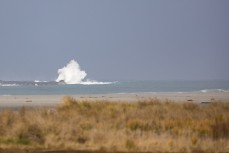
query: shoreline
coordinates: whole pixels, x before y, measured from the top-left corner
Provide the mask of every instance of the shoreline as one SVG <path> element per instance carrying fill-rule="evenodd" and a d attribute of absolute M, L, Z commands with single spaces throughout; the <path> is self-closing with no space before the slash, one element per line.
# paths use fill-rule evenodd
<path fill-rule="evenodd" d="M 158 99 L 163 101 L 168 100 L 170 100 L 176 102 L 184 102 L 205 103 L 217 101 L 229 102 L 229 93 L 227 92 L 205 92 L 207 93 L 201 92 L 179 92 L 181 93 L 175 92 L 149 92 L 147 93 L 128 93 L 106 94 L 89 94 L 81 95 L 83 94 L 77 95 L 0 95 L 0 108 L 23 107 L 53 107 L 57 105 L 61 100 L 64 96 L 70 96 L 77 100 L 84 101 L 101 101 L 122 102 L 129 102 L 127 101 L 136 102 L 148 99 Z"/>

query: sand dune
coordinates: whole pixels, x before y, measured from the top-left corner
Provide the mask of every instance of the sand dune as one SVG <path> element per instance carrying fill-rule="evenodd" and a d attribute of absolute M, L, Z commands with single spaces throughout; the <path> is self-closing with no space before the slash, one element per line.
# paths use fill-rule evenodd
<path fill-rule="evenodd" d="M 165 100 L 167 99 L 178 102 L 185 102 L 185 101 L 201 103 L 202 102 L 223 101 L 229 102 L 229 93 L 227 92 L 211 92 L 207 93 L 195 92 L 174 93 L 170 92 L 172 93 L 136 93 L 114 94 L 106 94 L 84 95 L 69 95 L 71 96 L 78 100 L 90 100 L 95 101 L 99 100 L 120 101 L 137 101 L 152 98 L 156 98 L 161 100 Z M 64 95 L 11 95 L 9 96 L 0 96 L 0 108 L 9 107 L 19 107 L 23 106 L 34 107 L 39 106 L 43 107 L 56 106 Z"/>

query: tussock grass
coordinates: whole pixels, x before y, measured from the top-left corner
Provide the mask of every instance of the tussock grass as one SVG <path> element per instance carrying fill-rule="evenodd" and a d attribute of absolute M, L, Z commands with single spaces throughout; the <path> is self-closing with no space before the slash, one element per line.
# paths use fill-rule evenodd
<path fill-rule="evenodd" d="M 198 104 L 190 102 L 178 103 L 170 101 L 161 101 L 157 99 L 148 99 L 137 102 L 120 102 L 98 101 L 78 101 L 70 97 L 65 96 L 56 108 L 36 108 L 30 109 L 22 107 L 19 111 L 7 110 L 0 112 L 0 148 L 37 149 L 59 149 L 88 150 L 114 151 L 141 152 L 224 152 L 229 151 L 229 103 L 216 102 L 205 105 Z"/>

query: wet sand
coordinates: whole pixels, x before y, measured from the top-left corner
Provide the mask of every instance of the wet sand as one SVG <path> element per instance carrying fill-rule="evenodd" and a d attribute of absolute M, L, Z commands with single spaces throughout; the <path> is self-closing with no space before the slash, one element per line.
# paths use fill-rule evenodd
<path fill-rule="evenodd" d="M 188 102 L 204 103 L 216 101 L 220 101 L 229 102 L 229 92 L 211 92 L 207 93 L 193 92 L 185 92 L 183 93 L 138 93 L 116 94 L 106 94 L 84 95 L 67 95 L 76 98 L 74 99 L 83 100 L 81 101 L 86 100 L 92 101 L 103 100 L 119 102 L 120 101 L 134 101 L 138 101 L 152 98 L 156 98 L 162 100 L 171 100 L 177 102 L 185 102 L 190 101 Z M 57 105 L 61 100 L 64 95 L 12 95 L 10 96 L 0 96 L 0 108 L 11 107 L 20 107 L 24 106 L 29 107 L 52 107 Z"/>

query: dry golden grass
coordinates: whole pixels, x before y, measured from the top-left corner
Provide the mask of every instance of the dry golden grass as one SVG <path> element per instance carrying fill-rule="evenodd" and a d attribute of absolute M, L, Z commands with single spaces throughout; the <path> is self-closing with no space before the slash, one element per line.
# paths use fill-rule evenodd
<path fill-rule="evenodd" d="M 64 97 L 59 105 L 55 108 L 22 108 L 16 111 L 10 110 L 5 110 L 0 113 L 0 148 L 37 149 L 58 149 L 89 150 L 118 151 L 123 151 L 132 152 L 136 151 L 145 152 L 223 152 L 229 151 L 229 103 L 217 102 L 202 105 L 189 102 L 179 103 L 168 101 L 161 101 L 157 99 L 148 99 L 137 102 L 120 102 L 98 101 L 78 101 L 70 97 Z"/>

